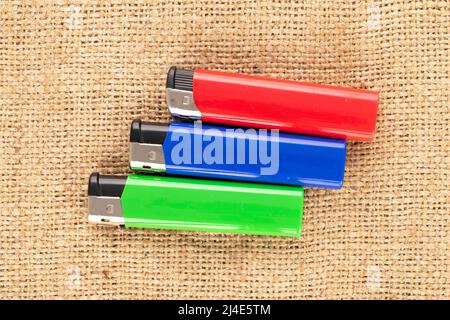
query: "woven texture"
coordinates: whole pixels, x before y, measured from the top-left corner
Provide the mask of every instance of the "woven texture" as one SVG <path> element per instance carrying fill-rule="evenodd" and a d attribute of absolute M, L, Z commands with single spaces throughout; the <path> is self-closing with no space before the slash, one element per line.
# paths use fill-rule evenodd
<path fill-rule="evenodd" d="M 449 137 L 450 132 L 449 85 L 449 2 L 445 0 L 413 1 L 225 1 L 104 1 L 33 1 L 27 2 L 2 0 L 0 6 L 0 298 L 349 298 L 450 298 L 450 264 Z M 165 100 L 165 72 L 171 65 L 223 70 L 319 83 L 379 90 L 381 99 L 376 140 L 372 143 L 349 143 L 344 189 L 337 190 L 306 189 L 303 237 L 299 239 L 151 230 L 124 230 L 94 226 L 87 223 L 87 178 L 93 170 L 108 174 L 128 174 L 128 138 L 130 121 L 135 118 L 165 122 L 170 120 Z"/>

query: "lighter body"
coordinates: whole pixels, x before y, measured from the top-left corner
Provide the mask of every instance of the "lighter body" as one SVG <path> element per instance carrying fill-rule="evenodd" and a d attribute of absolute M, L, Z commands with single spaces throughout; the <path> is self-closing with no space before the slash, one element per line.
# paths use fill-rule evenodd
<path fill-rule="evenodd" d="M 184 70 L 173 67 L 169 70 L 166 84 L 167 90 L 167 101 L 171 114 L 176 117 L 199 119 L 205 122 L 247 127 L 276 129 L 287 132 L 321 136 L 350 140 L 367 141 L 373 140 L 376 128 L 376 120 L 379 98 L 378 92 L 374 91 L 323 85 L 224 72 L 197 69 L 193 70 Z"/>
<path fill-rule="evenodd" d="M 93 223 L 116 225 L 120 225 L 131 228 L 150 228 L 247 234 L 295 237 L 299 237 L 301 232 L 303 205 L 303 188 L 294 186 L 270 185 L 227 181 L 196 179 L 150 175 L 105 176 L 94 173 L 90 176 L 88 192 L 89 221 Z"/>
<path fill-rule="evenodd" d="M 206 178 L 249 181 L 264 183 L 294 185 L 338 189 L 342 187 L 345 172 L 346 144 L 344 140 L 291 134 L 264 130 L 226 127 L 201 123 L 172 122 L 168 125 L 156 124 L 134 120 L 131 125 L 130 138 L 130 167 L 134 171 L 164 172 L 169 175 L 192 176 Z"/>

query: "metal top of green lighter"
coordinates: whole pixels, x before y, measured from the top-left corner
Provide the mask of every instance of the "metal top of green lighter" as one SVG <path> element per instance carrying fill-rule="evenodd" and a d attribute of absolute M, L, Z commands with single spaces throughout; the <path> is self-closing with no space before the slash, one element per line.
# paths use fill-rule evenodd
<path fill-rule="evenodd" d="M 113 176 L 99 175 L 97 172 L 90 175 L 88 187 L 88 206 L 89 214 L 88 218 L 89 222 L 101 224 L 123 225 L 124 221 L 123 210 L 121 202 L 121 197 L 127 180 L 127 176 Z"/>

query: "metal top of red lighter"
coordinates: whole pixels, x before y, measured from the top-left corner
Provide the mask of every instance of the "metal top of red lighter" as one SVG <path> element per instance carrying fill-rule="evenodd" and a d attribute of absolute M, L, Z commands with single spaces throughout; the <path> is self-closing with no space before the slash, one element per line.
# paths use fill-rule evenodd
<path fill-rule="evenodd" d="M 200 119 L 207 122 L 257 128 L 278 129 L 282 131 L 338 138 L 350 140 L 369 141 L 373 140 L 376 128 L 376 120 L 379 98 L 378 92 L 321 85 L 222 72 L 201 70 L 184 70 L 173 67 L 168 71 L 167 84 L 167 98 L 169 109 L 173 116 L 194 119 Z"/>

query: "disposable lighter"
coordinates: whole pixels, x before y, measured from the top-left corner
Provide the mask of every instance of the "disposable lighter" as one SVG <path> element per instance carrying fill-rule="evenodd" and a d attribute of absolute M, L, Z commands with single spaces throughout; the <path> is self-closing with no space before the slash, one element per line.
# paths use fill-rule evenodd
<path fill-rule="evenodd" d="M 349 140 L 371 141 L 374 137 L 376 126 L 376 117 L 379 99 L 378 92 L 314 84 L 214 71 L 200 70 L 185 70 L 172 67 L 168 73 L 166 86 L 167 90 L 167 100 L 170 112 L 174 116 L 195 119 L 200 119 L 206 122 L 261 128 L 273 128 L 288 132 L 331 137 Z"/>
<path fill-rule="evenodd" d="M 235 128 L 220 126 L 213 126 L 204 124 L 199 121 L 194 123 L 176 122 L 165 125 L 143 122 L 139 120 L 134 120 L 131 125 L 130 136 L 130 166 L 132 170 L 156 172 L 164 172 L 169 175 L 179 175 L 218 179 L 237 180 L 277 184 L 296 185 L 337 189 L 342 187 L 345 169 L 346 149 L 346 144 L 344 140 L 298 135 L 262 130 Z"/>
<path fill-rule="evenodd" d="M 281 236 L 300 237 L 301 229 L 303 198 L 303 188 L 294 186 L 271 185 L 215 180 L 208 180 L 148 175 L 106 176 L 94 173 L 90 176 L 88 192 L 89 221 L 94 223 L 120 225 L 127 227 L 169 229 Z"/>

